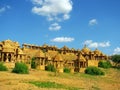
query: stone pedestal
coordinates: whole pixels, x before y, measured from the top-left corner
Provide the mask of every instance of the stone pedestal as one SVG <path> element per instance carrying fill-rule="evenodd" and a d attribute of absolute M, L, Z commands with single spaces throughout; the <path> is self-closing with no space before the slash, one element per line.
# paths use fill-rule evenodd
<path fill-rule="evenodd" d="M 4 65 L 9 69 L 11 69 L 15 67 L 15 63 L 11 62 L 5 62 Z"/>
<path fill-rule="evenodd" d="M 31 69 L 31 64 L 26 64 L 28 67 L 28 69 Z"/>
<path fill-rule="evenodd" d="M 74 73 L 74 68 L 71 68 L 70 71 L 70 73 Z"/>
<path fill-rule="evenodd" d="M 86 68 L 80 68 L 80 71 L 79 72 L 85 73 L 84 72 Z"/>
<path fill-rule="evenodd" d="M 63 68 L 58 68 L 58 72 L 63 73 Z"/>
<path fill-rule="evenodd" d="M 5 62 L 9 62 L 8 57 L 8 53 L 6 54 L 6 58 Z"/>
<path fill-rule="evenodd" d="M 36 69 L 41 70 L 45 70 L 45 66 L 41 65 L 43 66 L 37 66 Z"/>

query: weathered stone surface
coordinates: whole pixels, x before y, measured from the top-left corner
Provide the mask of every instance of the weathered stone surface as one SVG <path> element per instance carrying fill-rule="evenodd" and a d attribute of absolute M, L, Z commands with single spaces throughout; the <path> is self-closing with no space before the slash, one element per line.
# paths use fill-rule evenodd
<path fill-rule="evenodd" d="M 0 60 L 1 62 L 5 62 L 5 65 L 9 68 L 13 68 L 16 61 L 17 62 L 22 62 L 26 63 L 29 67 L 30 69 L 31 67 L 31 59 L 33 58 L 35 59 L 35 63 L 37 66 L 36 68 L 41 70 L 45 70 L 45 66 L 48 66 L 46 65 L 51 64 L 55 66 L 55 68 L 60 68 L 59 71 L 59 72 L 63 72 L 63 68 L 66 67 L 71 68 L 71 73 L 75 72 L 73 71 L 83 72 L 86 67 L 91 66 L 98 66 L 98 62 L 101 60 L 107 60 L 108 58 L 107 56 L 97 49 L 94 51 L 92 51 L 85 45 L 83 49 L 77 49 L 77 50 L 73 48 L 71 49 L 66 46 L 64 46 L 61 48 L 59 48 L 55 46 L 50 46 L 46 44 L 42 45 L 44 46 L 39 46 L 31 44 L 26 44 L 25 42 L 22 46 L 22 48 L 20 48 L 20 46 L 18 42 L 15 42 L 10 40 L 0 41 Z"/>

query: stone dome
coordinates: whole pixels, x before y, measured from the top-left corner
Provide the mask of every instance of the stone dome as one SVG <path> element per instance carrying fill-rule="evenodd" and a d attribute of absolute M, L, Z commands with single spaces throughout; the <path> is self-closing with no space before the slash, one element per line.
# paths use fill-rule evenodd
<path fill-rule="evenodd" d="M 75 51 L 75 49 L 73 48 L 70 50 Z"/>
<path fill-rule="evenodd" d="M 51 46 L 52 48 L 57 49 L 58 49 L 58 47 L 54 45 L 55 46 Z"/>
<path fill-rule="evenodd" d="M 102 52 L 97 49 L 94 51 L 95 56 L 96 55 L 99 55 L 100 56 Z"/>
<path fill-rule="evenodd" d="M 54 61 L 63 61 L 63 59 L 61 55 L 59 54 L 57 54 L 54 59 Z"/>
<path fill-rule="evenodd" d="M 83 49 L 81 51 L 86 54 L 90 54 L 88 53 L 92 51 L 90 49 L 86 47 L 86 44 Z"/>
<path fill-rule="evenodd" d="M 43 47 L 45 48 L 49 46 L 46 44 L 45 43 L 42 47 Z"/>
<path fill-rule="evenodd" d="M 68 50 L 70 49 L 66 46 L 65 46 L 60 49 L 62 50 Z"/>
<path fill-rule="evenodd" d="M 9 44 L 5 44 L 4 46 L 3 44 L 3 51 L 1 52 L 14 52 L 14 48 Z"/>
<path fill-rule="evenodd" d="M 80 52 L 80 49 L 77 49 L 78 52 Z"/>

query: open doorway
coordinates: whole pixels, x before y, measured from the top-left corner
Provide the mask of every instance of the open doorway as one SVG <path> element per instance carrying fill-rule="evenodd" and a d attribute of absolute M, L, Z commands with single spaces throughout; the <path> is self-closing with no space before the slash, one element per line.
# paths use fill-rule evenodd
<path fill-rule="evenodd" d="M 11 54 L 8 54 L 8 61 L 11 62 Z"/>

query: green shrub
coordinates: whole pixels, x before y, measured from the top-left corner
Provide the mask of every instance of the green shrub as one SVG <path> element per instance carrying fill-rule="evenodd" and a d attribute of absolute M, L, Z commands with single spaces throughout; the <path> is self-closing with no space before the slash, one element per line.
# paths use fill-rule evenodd
<path fill-rule="evenodd" d="M 70 69 L 68 68 L 64 68 L 64 72 L 66 73 L 70 73 Z"/>
<path fill-rule="evenodd" d="M 3 65 L 3 63 L 0 63 L 0 71 L 7 71 L 8 70 L 6 66 Z"/>
<path fill-rule="evenodd" d="M 31 68 L 35 69 L 36 67 L 35 58 L 33 57 L 31 61 Z"/>
<path fill-rule="evenodd" d="M 20 74 L 28 74 L 29 72 L 27 65 L 24 63 L 15 63 L 15 66 L 13 70 L 12 71 L 12 72 Z"/>
<path fill-rule="evenodd" d="M 50 71 L 55 72 L 56 70 L 54 66 L 50 64 L 46 66 L 45 69 L 46 71 Z"/>
<path fill-rule="evenodd" d="M 98 67 L 106 68 L 110 68 L 112 66 L 110 62 L 108 61 L 101 61 L 98 63 Z"/>
<path fill-rule="evenodd" d="M 91 66 L 87 68 L 86 68 L 85 72 L 86 74 L 95 75 L 104 75 L 104 72 L 100 69 L 96 67 Z"/>

